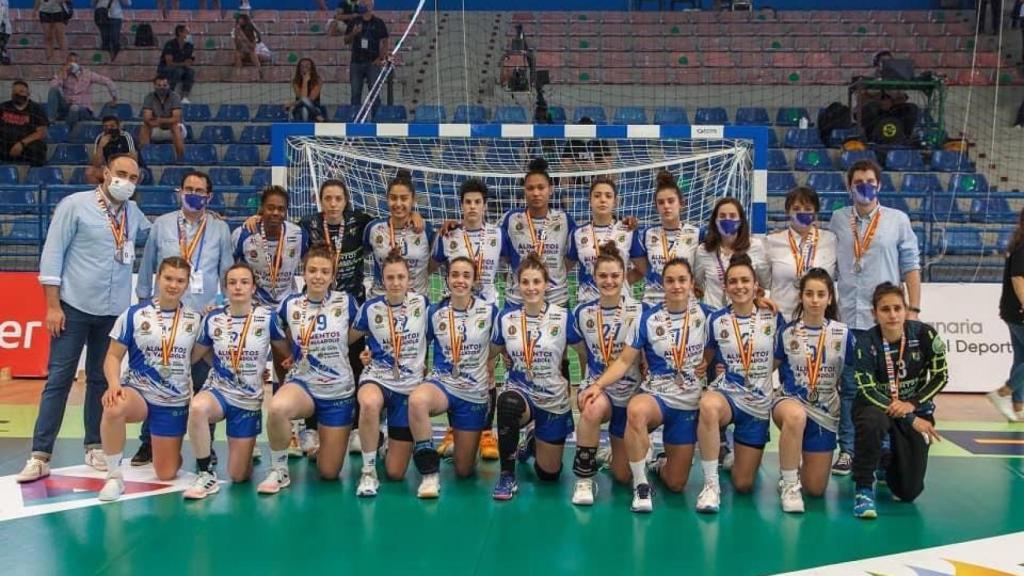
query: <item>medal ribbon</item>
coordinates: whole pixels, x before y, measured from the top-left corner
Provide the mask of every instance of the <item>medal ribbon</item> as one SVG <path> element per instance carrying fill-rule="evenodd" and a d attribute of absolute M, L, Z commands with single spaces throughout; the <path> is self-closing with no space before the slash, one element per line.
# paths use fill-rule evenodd
<path fill-rule="evenodd" d="M 255 308 L 251 308 L 248 314 L 238 337 L 237 346 L 233 349 L 229 346 L 230 360 L 233 372 L 238 376 L 248 333 L 254 316 Z M 228 322 L 228 337 L 230 342 L 230 335 L 232 331 L 232 317 L 229 309 L 225 306 L 225 316 Z"/>
<path fill-rule="evenodd" d="M 183 216 L 178 222 L 178 236 L 180 249 L 182 258 L 184 259 L 195 267 L 199 267 L 199 262 L 192 264 L 192 256 L 201 244 L 204 236 L 207 222 L 205 215 L 202 218 L 196 233 L 191 242 L 186 242 L 187 238 L 187 234 L 183 222 Z"/>
<path fill-rule="evenodd" d="M 803 277 L 806 270 L 813 266 L 819 239 L 819 230 L 815 227 L 811 232 L 809 241 L 810 247 L 807 253 L 807 259 L 804 258 L 804 250 L 798 244 L 794 238 L 794 234 L 792 230 L 788 232 L 787 237 L 796 267 L 796 276 L 797 280 Z"/>
<path fill-rule="evenodd" d="M 463 337 L 456 323 L 456 319 L 454 307 L 450 304 L 448 309 L 449 327 L 449 334 L 451 354 L 452 363 L 453 367 L 457 367 L 460 362 L 463 343 Z M 473 305 L 472 299 L 466 312 L 468 313 Z"/>
<path fill-rule="evenodd" d="M 851 225 L 854 243 L 853 245 L 855 258 L 855 263 L 859 266 L 863 256 L 869 248 L 875 235 L 880 220 L 881 210 L 877 208 L 875 213 L 872 217 L 867 227 L 863 240 L 860 237 L 857 223 L 858 219 L 855 210 L 851 217 Z"/>
<path fill-rule="evenodd" d="M 463 229 L 462 233 L 464 244 L 468 255 L 474 262 L 476 282 L 480 282 L 482 271 L 482 266 L 483 262 L 482 255 L 482 245 L 484 240 L 483 235 L 487 229 L 481 228 L 481 241 L 474 250 L 473 244 L 467 232 Z"/>
<path fill-rule="evenodd" d="M 307 313 L 309 302 L 308 296 L 302 299 L 302 305 L 300 327 L 300 347 L 304 355 L 308 355 L 309 343 L 314 332 L 317 321 L 318 314 L 314 314 L 307 324 Z M 327 295 L 324 297 L 326 302 Z"/>
<path fill-rule="evenodd" d="M 269 244 L 263 222 L 261 221 L 259 230 L 262 243 L 263 253 L 268 259 L 268 266 L 271 284 L 276 284 L 282 264 L 283 258 L 283 251 L 286 240 L 285 228 L 283 224 L 275 254 L 271 260 L 268 248 Z"/>
<path fill-rule="evenodd" d="M 602 308 L 598 302 L 596 308 L 598 335 L 598 342 L 599 348 L 605 367 L 607 367 L 611 364 L 615 341 L 621 328 L 621 320 L 624 304 L 620 303 L 610 326 L 609 335 L 606 339 L 604 335 L 604 321 Z"/>
<path fill-rule="evenodd" d="M 544 241 L 547 229 L 547 223 L 545 217 L 545 225 L 539 236 L 537 234 L 531 217 L 528 212 L 523 212 L 531 238 L 532 245 L 536 254 L 543 259 L 545 247 L 544 245 Z"/>
<path fill-rule="evenodd" d="M 395 370 L 400 370 L 399 365 L 403 343 L 403 335 L 401 331 L 397 329 L 397 325 L 394 313 L 392 311 L 392 306 L 385 301 L 388 316 L 390 337 L 392 347 L 394 366 Z M 405 313 L 405 304 L 401 304 L 401 313 L 403 320 Z"/>
<path fill-rule="evenodd" d="M 889 383 L 890 398 L 894 401 L 899 400 L 899 376 L 895 369 L 894 363 L 891 357 L 891 350 L 888 342 L 882 337 L 883 350 L 885 357 L 886 367 Z M 898 362 L 902 365 L 906 342 L 906 337 L 903 333 L 900 340 Z"/>
<path fill-rule="evenodd" d="M 733 313 L 732 318 L 733 326 L 741 361 L 745 374 L 749 379 L 749 372 L 752 361 L 754 349 L 754 339 L 756 335 L 756 326 L 757 311 L 755 310 L 752 319 L 752 328 L 748 340 L 745 344 L 742 339 L 742 334 L 737 317 Z"/>
<path fill-rule="evenodd" d="M 107 217 L 109 226 L 112 233 L 117 251 L 120 252 L 124 247 L 127 228 L 127 208 L 122 207 L 121 211 L 120 222 L 110 210 L 109 206 L 99 189 L 97 189 L 96 196 L 100 209 L 104 212 Z"/>
<path fill-rule="evenodd" d="M 345 221 L 343 215 L 337 236 L 333 237 L 330 235 L 328 225 L 324 216 L 322 219 L 323 233 L 326 244 L 333 255 L 335 270 L 338 270 L 344 237 L 345 231 Z"/>
<path fill-rule="evenodd" d="M 523 333 L 523 343 L 524 361 L 527 371 L 532 371 L 532 367 L 536 345 L 540 338 L 541 332 L 539 329 L 536 340 L 531 338 L 528 330 L 527 315 L 524 308 L 521 312 L 521 329 Z M 541 319 L 543 322 L 543 313 Z"/>
<path fill-rule="evenodd" d="M 670 348 L 671 356 L 677 372 L 681 373 L 684 368 L 687 354 L 686 347 L 688 342 L 690 325 L 691 307 L 688 305 L 683 321 L 683 325 L 677 336 L 676 341 Z M 669 323 L 671 328 L 671 317 L 669 317 Z"/>
<path fill-rule="evenodd" d="M 167 368 L 170 364 L 171 355 L 179 324 L 182 313 L 182 309 L 180 305 L 175 311 L 173 319 L 169 339 L 163 321 L 162 312 L 155 303 L 153 307 L 156 313 L 155 315 L 157 324 L 161 332 L 161 345 L 162 365 Z"/>
<path fill-rule="evenodd" d="M 826 334 L 827 322 L 822 326 L 817 341 L 813 358 L 809 353 L 810 349 L 806 334 L 806 326 L 801 322 L 798 326 L 798 333 L 804 348 L 808 382 L 808 389 L 812 392 L 816 390 L 819 378 L 824 355 Z"/>

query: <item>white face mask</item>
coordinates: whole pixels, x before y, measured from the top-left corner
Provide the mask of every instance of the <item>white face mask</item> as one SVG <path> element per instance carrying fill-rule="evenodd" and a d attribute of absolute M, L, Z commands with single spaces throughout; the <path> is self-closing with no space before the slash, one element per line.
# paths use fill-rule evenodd
<path fill-rule="evenodd" d="M 134 194 L 136 185 L 127 179 L 116 177 L 113 177 L 108 187 L 108 192 L 113 199 L 118 202 L 124 202 L 130 199 Z"/>

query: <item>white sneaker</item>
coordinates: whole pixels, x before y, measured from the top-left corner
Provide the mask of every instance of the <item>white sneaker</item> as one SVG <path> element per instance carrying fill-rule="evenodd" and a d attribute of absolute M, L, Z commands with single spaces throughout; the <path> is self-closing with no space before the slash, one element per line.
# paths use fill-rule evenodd
<path fill-rule="evenodd" d="M 105 502 L 116 501 L 124 492 L 124 487 L 123 478 L 119 475 L 108 477 L 98 496 L 98 500 Z"/>
<path fill-rule="evenodd" d="M 595 494 L 598 489 L 592 478 L 581 478 L 576 481 L 572 499 L 573 505 L 588 506 L 593 505 Z"/>
<path fill-rule="evenodd" d="M 986 396 L 989 400 L 1009 422 L 1017 422 L 1018 418 L 1017 414 L 1014 410 L 1011 395 L 1006 396 L 1000 395 L 997 389 L 986 394 Z"/>
<path fill-rule="evenodd" d="M 660 472 L 667 462 L 667 455 L 663 452 L 657 455 L 654 459 L 648 462 L 647 466 L 650 473 L 655 476 L 660 476 Z"/>
<path fill-rule="evenodd" d="M 35 457 L 30 457 L 26 462 L 25 466 L 20 473 L 16 475 L 15 480 L 19 483 L 25 483 L 34 481 L 46 477 L 50 475 L 50 468 L 48 462 Z"/>
<path fill-rule="evenodd" d="M 363 468 L 361 473 L 360 480 L 357 487 L 357 497 L 376 497 L 379 487 L 379 481 L 377 477 L 376 470 L 373 468 Z"/>
<path fill-rule="evenodd" d="M 721 459 L 721 466 L 723 470 L 730 471 L 733 467 L 735 459 L 734 451 L 729 447 L 727 443 L 723 443 L 720 448 L 722 456 Z"/>
<path fill-rule="evenodd" d="M 180 100 L 183 105 L 187 105 L 191 104 L 191 102 L 188 97 L 184 97 Z"/>
<path fill-rule="evenodd" d="M 705 484 L 697 499 L 696 510 L 701 513 L 713 514 L 719 512 L 720 502 L 720 487 L 716 485 Z"/>
<path fill-rule="evenodd" d="M 440 487 L 439 474 L 437 473 L 424 475 L 418 488 L 417 495 L 419 499 L 436 499 L 439 495 Z M 360 486 L 362 487 L 362 480 L 361 478 Z M 373 492 L 377 492 L 375 488 Z"/>
<path fill-rule="evenodd" d="M 352 430 L 350 434 L 349 440 L 348 449 L 349 454 L 360 454 L 362 451 L 361 440 L 357 430 Z"/>
<path fill-rule="evenodd" d="M 613 453 L 610 446 L 600 446 L 596 453 L 596 460 L 599 468 L 606 469 L 611 466 Z"/>
<path fill-rule="evenodd" d="M 252 457 L 252 461 L 256 462 L 262 460 L 262 452 L 261 447 L 257 445 L 253 447 Z"/>
<path fill-rule="evenodd" d="M 190 500 L 195 499 L 202 499 L 208 496 L 219 492 L 219 483 L 215 474 L 207 471 L 201 471 L 195 478 L 193 482 L 183 493 L 184 499 Z"/>
<path fill-rule="evenodd" d="M 272 469 L 266 478 L 258 485 L 257 490 L 259 494 L 266 494 L 271 495 L 276 494 L 282 489 L 290 486 L 290 473 L 285 469 Z"/>
<path fill-rule="evenodd" d="M 781 506 L 783 511 L 789 513 L 804 513 L 805 510 L 802 495 L 802 485 L 798 482 L 795 483 L 786 483 L 781 486 Z"/>
<path fill-rule="evenodd" d="M 301 443 L 299 439 L 301 434 L 305 431 L 304 426 L 304 422 L 300 421 L 293 421 L 291 424 L 291 436 L 288 448 L 288 458 L 297 458 L 304 457 L 305 453 L 302 448 Z"/>
<path fill-rule="evenodd" d="M 651 486 L 647 483 L 643 483 L 634 487 L 634 495 L 631 506 L 631 511 L 637 513 L 650 513 L 653 508 L 651 493 Z"/>
<path fill-rule="evenodd" d="M 85 456 L 85 463 L 89 466 L 98 471 L 102 471 L 104 472 L 108 470 L 105 455 L 102 449 L 91 449 L 86 451 Z"/>
<path fill-rule="evenodd" d="M 320 446 L 318 430 L 313 429 L 305 429 L 300 435 L 300 446 L 302 450 L 308 458 L 315 460 Z"/>

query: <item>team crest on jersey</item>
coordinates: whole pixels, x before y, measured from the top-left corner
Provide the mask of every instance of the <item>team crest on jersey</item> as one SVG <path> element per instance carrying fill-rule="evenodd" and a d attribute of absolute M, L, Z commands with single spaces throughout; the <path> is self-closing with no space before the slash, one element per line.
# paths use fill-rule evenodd
<path fill-rule="evenodd" d="M 288 254 L 289 258 L 294 258 L 296 254 L 296 252 L 294 248 L 290 248 Z"/>
<path fill-rule="evenodd" d="M 450 242 L 450 250 L 454 250 L 457 249 L 458 245 L 456 241 L 455 242 L 454 240 Z"/>
<path fill-rule="evenodd" d="M 143 321 L 141 325 L 140 326 L 140 331 L 143 332 L 149 332 L 151 328 L 151 326 L 148 321 Z"/>
<path fill-rule="evenodd" d="M 696 318 L 694 324 L 695 328 L 700 328 L 703 322 L 703 320 L 699 318 Z"/>
<path fill-rule="evenodd" d="M 296 310 L 296 311 L 293 312 L 292 319 L 296 321 L 300 320 L 301 316 L 300 312 Z"/>
<path fill-rule="evenodd" d="M 514 336 L 516 333 L 516 329 L 514 325 L 509 325 L 507 331 L 509 336 Z"/>
<path fill-rule="evenodd" d="M 587 328 L 592 330 L 595 326 L 595 323 L 593 319 L 588 319 L 586 326 Z"/>
<path fill-rule="evenodd" d="M 490 240 L 490 245 L 491 247 L 495 247 L 496 245 L 496 239 L 492 237 Z"/>
<path fill-rule="evenodd" d="M 213 333 L 213 337 L 215 338 L 219 338 L 221 337 L 223 333 L 221 329 L 222 328 L 215 328 Z"/>
<path fill-rule="evenodd" d="M 522 232 L 524 228 L 524 227 L 521 221 L 518 221 L 515 226 L 515 230 L 518 232 Z"/>
<path fill-rule="evenodd" d="M 482 319 L 478 321 L 477 325 L 478 329 L 484 329 L 486 324 L 486 320 Z"/>
<path fill-rule="evenodd" d="M 255 250 L 251 250 L 249 253 L 249 259 L 254 260 L 258 259 L 259 253 Z"/>
<path fill-rule="evenodd" d="M 914 352 L 911 352 L 911 359 L 916 362 L 920 360 L 920 353 L 916 351 L 912 351 Z"/>
<path fill-rule="evenodd" d="M 941 338 L 936 335 L 932 341 L 932 350 L 935 355 L 941 355 L 945 353 L 945 347 L 944 343 Z"/>
<path fill-rule="evenodd" d="M 729 334 L 727 330 L 723 329 L 720 334 L 720 338 L 724 340 L 727 339 Z"/>
<path fill-rule="evenodd" d="M 559 333 L 559 327 L 554 325 L 551 329 L 550 333 L 552 337 L 557 337 Z"/>
<path fill-rule="evenodd" d="M 447 329 L 447 325 L 445 321 L 441 321 L 438 325 L 438 331 L 441 332 L 445 331 Z"/>
<path fill-rule="evenodd" d="M 688 246 L 692 245 L 694 241 L 695 240 L 691 237 L 687 237 L 685 241 L 685 244 Z"/>
<path fill-rule="evenodd" d="M 840 341 L 835 341 L 833 347 L 835 352 L 838 353 L 842 350 L 842 344 L 844 344 Z"/>
<path fill-rule="evenodd" d="M 193 323 L 187 323 L 185 326 L 185 332 L 189 334 L 193 332 L 194 327 Z"/>
<path fill-rule="evenodd" d="M 378 235 L 375 240 L 375 243 L 378 245 L 382 245 L 384 241 L 384 237 L 382 235 Z"/>
<path fill-rule="evenodd" d="M 340 318 L 342 314 L 342 309 L 337 307 L 333 309 L 333 316 L 336 318 Z"/>
<path fill-rule="evenodd" d="M 656 337 L 660 338 L 665 336 L 665 331 L 663 327 L 659 326 L 658 326 L 655 331 Z"/>
<path fill-rule="evenodd" d="M 796 352 L 799 348 L 799 344 L 796 339 L 792 339 L 790 342 L 790 349 L 794 352 Z"/>
<path fill-rule="evenodd" d="M 413 314 L 414 318 L 419 318 L 421 315 L 421 309 L 418 307 L 413 310 Z"/>
<path fill-rule="evenodd" d="M 773 329 L 772 325 L 766 325 L 763 330 L 763 334 L 767 336 L 772 334 L 772 329 Z"/>
<path fill-rule="evenodd" d="M 263 328 L 259 327 L 255 329 L 254 334 L 257 338 L 262 337 L 264 331 Z"/>
<path fill-rule="evenodd" d="M 379 325 L 383 324 L 383 319 L 382 315 L 379 314 L 375 316 L 374 320 L 375 324 Z"/>

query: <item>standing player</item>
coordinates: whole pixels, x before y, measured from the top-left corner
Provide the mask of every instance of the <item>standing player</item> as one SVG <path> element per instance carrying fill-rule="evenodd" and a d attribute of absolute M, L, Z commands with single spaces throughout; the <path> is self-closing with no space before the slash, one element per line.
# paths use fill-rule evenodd
<path fill-rule="evenodd" d="M 664 289 L 662 281 L 662 271 L 666 263 L 674 259 L 682 258 L 692 265 L 699 242 L 699 231 L 696 227 L 682 221 L 680 216 L 685 208 L 685 199 L 674 176 L 667 171 L 663 170 L 657 174 L 657 185 L 654 200 L 657 211 L 660 217 L 660 224 L 647 227 L 634 237 L 630 252 L 634 270 L 630 272 L 630 280 L 634 282 L 643 279 L 644 287 L 643 302 L 650 305 L 661 303 L 664 298 Z"/>
<path fill-rule="evenodd" d="M 725 368 L 701 398 L 698 430 L 704 485 L 697 502 L 697 512 L 717 513 L 720 501 L 720 489 L 718 475 L 720 440 L 720 428 L 734 424 L 735 462 L 731 470 L 732 483 L 737 492 L 748 493 L 752 490 L 765 445 L 769 439 L 769 418 L 773 392 L 772 373 L 775 367 L 773 355 L 776 336 L 785 324 L 781 314 L 760 308 L 754 303 L 758 285 L 753 265 L 748 255 L 740 254 L 732 257 L 724 276 L 731 305 L 714 313 L 709 320 L 705 360 Z"/>
<path fill-rule="evenodd" d="M 357 395 L 360 408 L 359 432 L 363 451 L 362 471 L 356 495 L 363 497 L 375 497 L 379 487 L 376 469 L 376 461 L 381 412 L 386 409 L 389 442 L 385 465 L 388 478 L 394 480 L 403 478 L 412 453 L 413 439 L 408 420 L 408 395 L 423 381 L 428 343 L 427 339 L 428 303 L 426 296 L 409 290 L 410 269 L 397 246 L 380 264 L 380 274 L 386 294 L 369 299 L 359 311 L 355 326 L 359 336 L 367 335 L 372 360 L 362 374 Z"/>
<path fill-rule="evenodd" d="M 456 474 L 466 478 L 473 473 L 481 432 L 490 428 L 491 403 L 488 394 L 492 389 L 493 369 L 489 341 L 497 310 L 495 305 L 473 295 L 472 291 L 478 268 L 474 261 L 464 256 L 457 256 L 448 263 L 447 283 L 451 294 L 449 298 L 431 307 L 428 316 L 428 335 L 433 346 L 434 369 L 430 376 L 412 392 L 409 398 L 409 422 L 414 442 L 414 463 L 423 477 L 417 493 L 419 498 L 436 498 L 439 494 L 439 454 L 433 445 L 430 417 L 447 412 L 450 425 L 454 430 L 454 455 Z"/>
<path fill-rule="evenodd" d="M 608 241 L 614 242 L 621 258 L 624 262 L 628 261 L 630 248 L 633 242 L 633 230 L 637 221 L 632 215 L 621 221 L 615 220 L 615 210 L 617 199 L 617 189 L 614 181 L 605 176 L 597 176 L 590 183 L 590 203 L 592 218 L 591 222 L 576 229 L 572 232 L 568 255 L 569 260 L 578 262 L 578 280 L 577 303 L 583 303 L 597 299 L 600 295 L 594 276 L 594 268 L 599 256 L 599 248 Z M 625 275 L 622 282 L 626 282 Z"/>
<path fill-rule="evenodd" d="M 299 265 L 308 248 L 308 238 L 300 227 L 287 220 L 289 197 L 287 191 L 279 186 L 269 186 L 262 191 L 260 202 L 260 217 L 254 233 L 242 225 L 232 233 L 232 242 L 235 260 L 246 262 L 255 271 L 257 284 L 256 299 L 260 305 L 277 308 L 282 300 L 294 290 L 294 279 L 298 272 Z"/>
<path fill-rule="evenodd" d="M 567 344 L 577 344 L 580 340 L 565 309 L 546 300 L 551 281 L 546 267 L 537 254 L 529 253 L 523 258 L 516 272 L 516 282 L 521 292 L 522 306 L 507 306 L 496 321 L 491 344 L 506 355 L 507 379 L 505 388 L 497 397 L 497 415 L 501 473 L 493 492 L 495 500 L 510 500 L 518 490 L 515 469 L 520 428 L 531 422 L 535 423 L 535 471 L 540 481 L 555 482 L 561 474 L 564 444 L 573 427 L 572 412 L 569 400 L 569 381 L 560 371 Z"/>
<path fill-rule="evenodd" d="M 759 286 L 767 286 L 770 280 L 770 272 L 761 241 L 752 242 L 749 223 L 743 207 L 736 198 L 726 197 L 717 201 L 709 217 L 705 239 L 696 251 L 694 263 L 695 284 L 703 293 L 702 301 L 713 309 L 720 309 L 729 303 L 725 284 L 725 271 L 729 266 L 732 256 L 743 254 L 748 256 L 752 264 Z"/>
<path fill-rule="evenodd" d="M 838 312 L 833 282 L 828 271 L 813 267 L 802 278 L 799 285 L 800 299 L 794 313 L 794 319 L 778 335 L 774 357 L 779 363 L 781 392 L 772 409 L 773 419 L 781 431 L 779 444 L 781 505 L 784 512 L 803 513 L 804 507 L 801 489 L 816 497 L 823 495 L 829 479 L 833 453 L 837 445 L 836 433 L 840 410 L 840 388 L 844 371 L 852 368 L 855 340 L 847 326 L 837 321 Z"/>
<path fill-rule="evenodd" d="M 416 203 L 416 193 L 411 174 L 406 170 L 400 168 L 388 186 L 387 198 L 389 217 L 375 219 L 367 226 L 364 237 L 364 247 L 372 258 L 374 278 L 370 291 L 370 296 L 382 296 L 387 292 L 383 282 L 383 272 L 384 262 L 396 248 L 409 269 L 409 289 L 429 298 L 429 276 L 431 260 L 431 250 L 434 234 L 428 226 L 421 232 L 414 231 L 412 219 Z"/>
<path fill-rule="evenodd" d="M 181 301 L 188 289 L 190 265 L 181 257 L 170 257 L 162 261 L 157 271 L 158 296 L 155 300 L 134 305 L 119 316 L 110 334 L 111 341 L 103 365 L 109 388 L 103 396 L 104 411 L 101 422 L 101 435 L 106 462 L 107 480 L 98 496 L 101 501 L 117 500 L 125 491 L 121 467 L 125 437 L 125 424 L 140 422 L 149 418 L 153 438 L 154 470 L 158 479 L 166 481 L 174 478 L 181 464 L 181 447 L 187 424 L 189 399 L 192 392 L 190 380 L 191 351 L 200 328 L 201 314 L 184 307 Z M 122 377 L 122 362 L 126 353 L 129 357 L 127 373 Z"/>
<path fill-rule="evenodd" d="M 597 455 L 601 423 L 610 422 L 609 433 L 612 450 L 612 470 L 616 481 L 624 483 L 629 480 L 629 470 L 623 438 L 626 426 L 626 407 L 640 383 L 640 370 L 636 362 L 630 361 L 623 375 L 605 388 L 594 386 L 594 381 L 609 368 L 631 342 L 630 335 L 634 333 L 645 307 L 634 300 L 624 291 L 625 263 L 620 247 L 613 239 L 600 246 L 596 262 L 592 264 L 596 285 L 600 292 L 600 297 L 578 305 L 573 313 L 575 331 L 582 337 L 582 342 L 576 345 L 578 357 L 586 360 L 586 375 L 577 398 L 580 416 L 573 470 L 577 478 L 571 502 L 578 505 L 592 505 L 596 491 Z"/>

